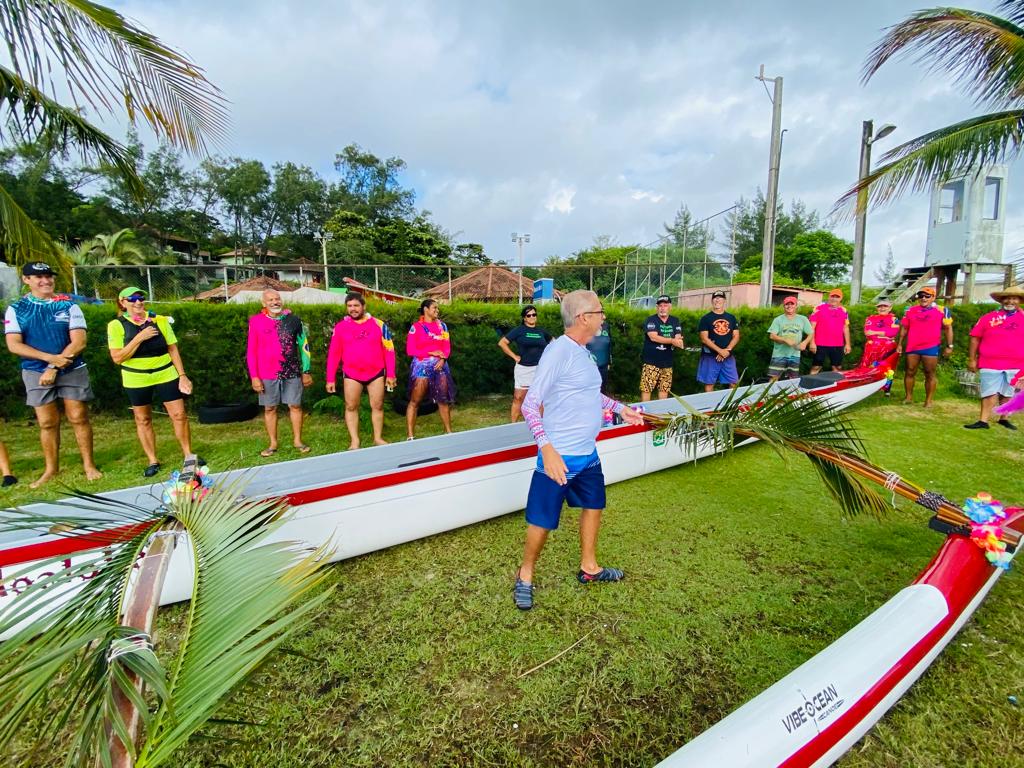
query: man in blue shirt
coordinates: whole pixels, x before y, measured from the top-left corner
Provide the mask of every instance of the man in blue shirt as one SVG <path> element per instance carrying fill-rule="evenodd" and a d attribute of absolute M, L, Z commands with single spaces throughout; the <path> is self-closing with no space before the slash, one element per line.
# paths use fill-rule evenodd
<path fill-rule="evenodd" d="M 581 554 L 577 580 L 584 584 L 619 581 L 625 576 L 619 568 L 601 568 L 597 561 L 596 545 L 605 498 L 604 476 L 596 446 L 597 435 L 602 426 L 604 409 L 613 409 L 629 424 L 643 424 L 642 416 L 632 409 L 601 394 L 598 370 L 585 345 L 596 333 L 605 319 L 599 298 L 592 291 L 572 291 L 562 298 L 561 311 L 566 333 L 546 347 L 522 408 L 523 414 L 539 447 L 537 465 L 532 477 L 526 510 L 527 532 L 523 557 L 514 586 L 514 604 L 521 610 L 532 609 L 534 567 L 550 532 L 557 528 L 563 503 L 582 508 L 579 521 Z"/>
<path fill-rule="evenodd" d="M 87 369 L 81 354 L 86 345 L 86 324 L 81 309 L 66 296 L 55 294 L 54 272 L 46 262 L 30 262 L 22 268 L 22 280 L 31 292 L 9 306 L 5 314 L 5 336 L 9 351 L 21 357 L 22 376 L 27 395 L 26 403 L 34 408 L 40 428 L 40 438 L 45 464 L 44 473 L 29 487 L 38 488 L 57 475 L 59 470 L 60 414 L 57 401 L 63 400 L 67 417 L 73 428 L 87 479 L 94 480 L 103 477 L 93 460 L 93 435 L 86 402 L 93 398 Z"/>

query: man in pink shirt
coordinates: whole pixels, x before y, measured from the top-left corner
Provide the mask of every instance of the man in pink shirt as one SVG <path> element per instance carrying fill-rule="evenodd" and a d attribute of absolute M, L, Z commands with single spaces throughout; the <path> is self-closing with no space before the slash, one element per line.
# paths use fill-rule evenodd
<path fill-rule="evenodd" d="M 813 356 L 811 371 L 812 375 L 820 372 L 826 360 L 830 363 L 831 370 L 841 371 L 844 355 L 850 353 L 851 347 L 848 312 L 842 305 L 843 293 L 838 289 L 833 289 L 829 293 L 827 302 L 818 305 L 809 318 L 813 333 L 809 346 Z"/>
<path fill-rule="evenodd" d="M 280 294 L 274 290 L 265 290 L 262 296 L 263 310 L 250 318 L 247 341 L 247 365 L 253 390 L 258 393 L 260 404 L 264 406 L 264 419 L 269 441 L 268 447 L 261 452 L 260 456 L 269 457 L 278 451 L 277 411 L 280 404 L 287 404 L 293 432 L 293 445 L 302 454 L 308 453 L 311 449 L 303 443 L 301 435 L 304 415 L 301 402 L 304 389 L 312 385 L 309 350 L 306 329 L 298 317 L 284 308 Z"/>
<path fill-rule="evenodd" d="M 953 352 L 953 320 L 948 308 L 939 307 L 935 301 L 936 291 L 929 285 L 914 294 L 919 304 L 910 306 L 902 318 L 897 352 L 905 351 L 905 393 L 904 404 L 912 404 L 914 383 L 919 365 L 925 371 L 925 395 L 924 407 L 931 407 L 937 383 L 937 365 L 941 347 L 941 355 L 948 358 Z"/>
<path fill-rule="evenodd" d="M 989 294 L 1002 305 L 1000 309 L 983 315 L 971 330 L 967 364 L 968 370 L 980 372 L 980 385 L 981 407 L 979 421 L 964 426 L 968 429 L 988 429 L 991 412 L 997 401 L 1002 404 L 1014 395 L 1013 381 L 1024 367 L 1024 314 L 1020 310 L 1021 301 L 1024 297 L 1024 288 L 1015 286 Z M 1004 416 L 996 422 L 1009 430 L 1018 429 Z"/>
<path fill-rule="evenodd" d="M 409 404 L 406 411 L 408 440 L 413 440 L 420 401 L 428 397 L 436 402 L 445 433 L 452 433 L 450 408 L 455 398 L 455 387 L 447 361 L 450 356 L 451 346 L 448 328 L 439 318 L 439 308 L 436 301 L 428 299 L 421 303 L 419 320 L 411 325 L 407 338 L 407 354 L 412 357 L 410 371 Z"/>
<path fill-rule="evenodd" d="M 343 389 L 345 404 L 345 419 L 350 438 L 350 451 L 361 446 L 358 431 L 359 407 L 364 387 L 367 392 L 371 408 L 371 419 L 375 446 L 387 444 L 382 435 L 385 383 L 390 391 L 396 384 L 394 344 L 388 326 L 365 311 L 365 301 L 359 293 L 349 293 L 346 297 L 346 315 L 334 328 L 328 351 L 326 379 L 326 390 L 335 394 L 337 370 L 341 364 L 343 375 Z"/>

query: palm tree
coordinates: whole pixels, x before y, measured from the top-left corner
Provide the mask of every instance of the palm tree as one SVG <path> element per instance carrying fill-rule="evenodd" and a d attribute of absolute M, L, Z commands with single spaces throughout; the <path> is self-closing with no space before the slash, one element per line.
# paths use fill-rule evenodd
<path fill-rule="evenodd" d="M 82 254 L 84 259 L 81 263 L 87 265 L 123 266 L 145 264 L 155 258 L 156 254 L 154 249 L 139 241 L 136 232 L 131 229 L 122 229 L 110 235 L 100 234 L 81 244 L 77 250 Z"/>
<path fill-rule="evenodd" d="M 963 91 L 971 96 L 980 108 L 997 110 L 926 133 L 891 150 L 881 158 L 882 164 L 837 201 L 834 213 L 848 213 L 859 192 L 866 187 L 870 204 L 885 203 L 909 190 L 926 191 L 934 181 L 958 176 L 983 165 L 1017 157 L 1024 140 L 1024 1 L 1004 0 L 996 5 L 1000 16 L 967 9 L 942 7 L 919 11 L 889 29 L 866 60 L 862 82 L 866 83 L 891 57 L 912 57 L 924 64 L 929 72 L 952 74 Z"/>
<path fill-rule="evenodd" d="M 0 516 L 0 533 L 46 529 L 66 536 L 91 537 L 95 547 L 83 560 L 33 564 L 32 572 L 53 571 L 25 588 L 0 615 L 0 635 L 9 636 L 0 646 L 0 749 L 7 755 L 16 736 L 25 739 L 23 726 L 33 722 L 39 742 L 52 742 L 69 731 L 67 764 L 84 767 L 159 766 L 214 714 L 222 699 L 283 642 L 300 630 L 330 593 L 310 594 L 321 581 L 325 550 L 303 550 L 293 543 L 266 541 L 292 514 L 284 500 L 247 500 L 240 495 L 243 479 L 225 486 L 201 487 L 182 474 L 171 497 L 155 510 L 80 493 L 63 502 L 64 512 L 58 519 L 25 510 L 5 510 Z M 183 623 L 178 649 L 166 668 L 154 652 L 153 623 L 167 565 L 175 546 L 188 546 L 195 567 L 193 599 Z M 110 532 L 112 525 L 122 532 L 120 539 Z"/>
<path fill-rule="evenodd" d="M 0 141 L 48 140 L 57 151 L 74 148 L 86 158 L 115 167 L 134 191 L 141 193 L 142 185 L 128 149 L 83 118 L 84 108 L 107 114 L 123 113 L 133 123 L 144 121 L 160 139 L 194 154 L 205 152 L 208 140 L 221 140 L 227 128 L 226 103 L 221 93 L 208 81 L 198 66 L 113 10 L 87 0 L 0 0 L 0 25 L 11 66 L 0 66 Z M 52 240 L 0 186 L 0 240 L 8 261 L 19 264 L 35 258 L 54 258 L 60 253 Z M 58 102 L 57 93 L 69 94 L 70 106 Z M 63 73 L 63 81 L 58 83 L 54 73 Z"/>

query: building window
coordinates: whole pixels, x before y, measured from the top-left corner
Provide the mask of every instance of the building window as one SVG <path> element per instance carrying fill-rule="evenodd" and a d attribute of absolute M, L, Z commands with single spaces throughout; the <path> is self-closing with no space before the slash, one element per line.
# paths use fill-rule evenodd
<path fill-rule="evenodd" d="M 999 217 L 999 212 L 1001 189 L 1001 178 L 987 177 L 985 184 L 985 191 L 983 213 L 982 218 L 988 220 L 997 220 Z"/>
<path fill-rule="evenodd" d="M 938 223 L 942 224 L 956 222 L 962 220 L 964 187 L 963 180 L 944 185 L 941 189 L 939 202 Z"/>

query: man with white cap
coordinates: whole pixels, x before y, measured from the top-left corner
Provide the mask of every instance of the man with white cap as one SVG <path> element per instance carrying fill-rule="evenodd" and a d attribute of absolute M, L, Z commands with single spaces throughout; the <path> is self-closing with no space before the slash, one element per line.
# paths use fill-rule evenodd
<path fill-rule="evenodd" d="M 5 333 L 8 350 L 21 358 L 22 378 L 26 388 L 26 404 L 34 408 L 40 429 L 40 439 L 45 465 L 43 474 L 29 486 L 36 489 L 56 476 L 59 470 L 60 425 L 61 415 L 56 401 L 63 400 L 67 417 L 72 426 L 81 455 L 86 478 L 93 481 L 102 477 L 93 459 L 93 434 L 86 403 L 93 398 L 88 372 L 81 354 L 86 345 L 86 323 L 82 311 L 68 296 L 55 294 L 54 270 L 46 262 L 29 262 L 22 268 L 22 280 L 31 292 L 7 307 L 5 315 Z"/>
<path fill-rule="evenodd" d="M 1013 286 L 990 294 L 993 299 L 1001 304 L 1001 308 L 983 315 L 971 330 L 967 366 L 969 370 L 979 372 L 981 403 L 979 421 L 964 426 L 968 429 L 988 429 L 991 412 L 997 401 L 1001 404 L 1013 396 L 1015 390 L 1011 383 L 1024 367 L 1024 314 L 1019 310 L 1024 294 L 1022 286 Z M 1009 430 L 1018 429 L 1004 416 L 996 422 Z"/>
<path fill-rule="evenodd" d="M 936 291 L 932 286 L 926 286 L 915 294 L 918 304 L 909 306 L 902 319 L 897 351 L 902 353 L 905 347 L 905 373 L 904 377 L 905 393 L 904 404 L 911 404 L 913 400 L 913 390 L 918 368 L 923 368 L 925 376 L 925 396 L 924 407 L 931 407 L 937 384 L 937 366 L 940 353 L 948 358 L 953 352 L 953 321 L 949 309 L 940 307 L 935 301 Z"/>

